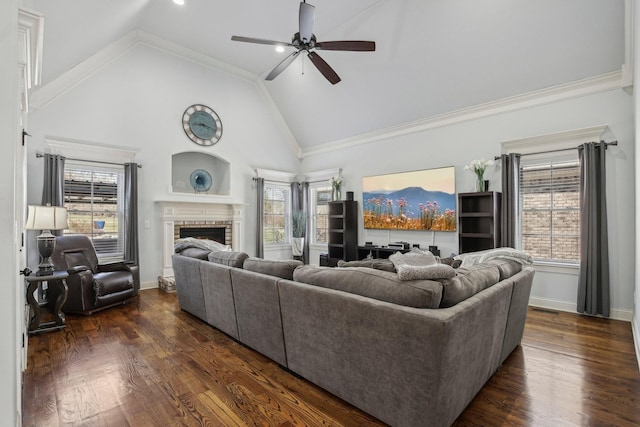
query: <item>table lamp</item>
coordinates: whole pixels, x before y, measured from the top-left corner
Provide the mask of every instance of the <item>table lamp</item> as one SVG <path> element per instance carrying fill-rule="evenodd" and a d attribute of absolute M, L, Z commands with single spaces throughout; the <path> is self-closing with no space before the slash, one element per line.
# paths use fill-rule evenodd
<path fill-rule="evenodd" d="M 60 230 L 68 228 L 67 219 L 67 210 L 63 207 L 46 205 L 48 206 L 28 206 L 28 217 L 25 225 L 25 229 L 34 230 L 42 230 L 42 232 L 36 239 L 41 260 L 37 274 L 39 276 L 47 275 L 51 274 L 54 269 L 50 259 L 55 247 L 55 240 L 56 236 L 51 233 L 51 230 Z"/>

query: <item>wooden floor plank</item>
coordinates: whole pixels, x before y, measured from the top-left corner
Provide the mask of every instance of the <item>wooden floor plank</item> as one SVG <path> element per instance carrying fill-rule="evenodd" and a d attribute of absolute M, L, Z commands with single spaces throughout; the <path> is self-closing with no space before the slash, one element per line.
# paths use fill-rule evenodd
<path fill-rule="evenodd" d="M 67 315 L 67 327 L 63 330 L 29 337 L 28 367 L 24 375 L 23 426 L 53 426 L 72 425 L 95 426 L 240 426 L 251 425 L 287 427 L 300 425 L 379 426 L 383 423 L 281 367 L 264 356 L 240 344 L 221 332 L 179 309 L 175 295 L 156 290 L 143 290 L 135 303 L 86 316 Z M 455 422 L 454 426 L 640 426 L 640 379 L 630 325 L 626 322 L 530 309 L 522 345 L 514 351 Z"/>

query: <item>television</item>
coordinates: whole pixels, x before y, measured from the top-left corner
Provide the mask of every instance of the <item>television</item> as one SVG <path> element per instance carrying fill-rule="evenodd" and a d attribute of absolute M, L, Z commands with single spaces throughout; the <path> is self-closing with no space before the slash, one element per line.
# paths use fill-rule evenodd
<path fill-rule="evenodd" d="M 456 231 L 456 204 L 455 181 L 455 166 L 366 177 L 362 177 L 364 229 L 370 229 L 426 231 Z"/>

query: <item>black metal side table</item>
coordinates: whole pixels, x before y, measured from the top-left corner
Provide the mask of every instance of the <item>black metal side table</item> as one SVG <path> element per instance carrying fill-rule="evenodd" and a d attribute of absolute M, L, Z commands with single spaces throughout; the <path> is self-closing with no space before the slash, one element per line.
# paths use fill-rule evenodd
<path fill-rule="evenodd" d="M 68 276 L 67 271 L 53 271 L 49 274 L 45 275 L 31 275 L 25 277 L 27 285 L 26 297 L 31 310 L 28 332 L 31 334 L 48 331 L 61 329 L 65 327 L 65 316 L 62 311 L 62 307 L 67 300 L 68 288 L 65 280 Z M 33 294 L 44 281 L 48 284 L 49 308 L 53 315 L 53 321 L 41 322 L 43 311 L 47 307 L 37 302 Z"/>

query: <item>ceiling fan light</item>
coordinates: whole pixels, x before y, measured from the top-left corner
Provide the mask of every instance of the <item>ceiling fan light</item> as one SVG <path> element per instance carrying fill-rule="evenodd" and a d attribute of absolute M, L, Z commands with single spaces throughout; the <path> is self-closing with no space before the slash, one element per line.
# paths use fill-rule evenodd
<path fill-rule="evenodd" d="M 284 46 L 281 45 L 277 45 L 275 48 L 276 51 L 280 53 L 283 53 L 285 50 Z"/>
<path fill-rule="evenodd" d="M 173 1 L 176 5 L 180 5 L 181 6 L 185 4 L 185 0 L 173 0 Z"/>

